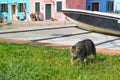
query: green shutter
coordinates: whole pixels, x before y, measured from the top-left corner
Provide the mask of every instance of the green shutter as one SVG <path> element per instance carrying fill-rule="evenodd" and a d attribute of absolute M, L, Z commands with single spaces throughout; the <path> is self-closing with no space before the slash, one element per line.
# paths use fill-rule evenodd
<path fill-rule="evenodd" d="M 8 4 L 6 4 L 6 13 L 8 13 Z"/>
<path fill-rule="evenodd" d="M 20 3 L 18 3 L 18 12 L 20 12 Z"/>
<path fill-rule="evenodd" d="M 0 14 L 2 11 L 2 5 L 0 3 Z"/>
<path fill-rule="evenodd" d="M 57 12 L 61 12 L 62 8 L 62 2 L 57 2 Z"/>
<path fill-rule="evenodd" d="M 35 10 L 36 12 L 40 12 L 40 4 L 41 3 L 37 2 L 35 4 Z"/>
<path fill-rule="evenodd" d="M 45 12 L 45 16 L 46 18 L 44 19 L 49 20 L 51 17 L 51 4 L 46 4 L 45 9 L 46 9 Z"/>
<path fill-rule="evenodd" d="M 1 12 L 3 12 L 3 4 L 1 4 Z"/>

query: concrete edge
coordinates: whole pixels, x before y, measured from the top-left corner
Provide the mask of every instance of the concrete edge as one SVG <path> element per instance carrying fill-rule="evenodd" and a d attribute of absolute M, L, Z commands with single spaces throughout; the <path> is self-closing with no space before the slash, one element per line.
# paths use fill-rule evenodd
<path fill-rule="evenodd" d="M 57 28 L 56 25 L 45 26 L 41 27 L 43 26 L 38 26 L 34 27 L 36 26 L 30 27 L 28 27 L 21 29 L 21 27 L 17 27 L 11 28 L 10 27 L 5 29 L 0 29 L 0 33 L 9 32 L 23 31 L 36 30 L 42 29 L 41 30 L 47 29 L 51 29 L 60 28 L 69 27 L 67 28 L 72 27 L 76 27 L 76 25 L 74 24 L 68 24 L 64 25 L 57 25 Z"/>
<path fill-rule="evenodd" d="M 9 29 L 11 28 L 24 27 L 31 27 L 36 26 L 34 27 L 43 26 L 52 26 L 61 25 L 74 24 L 75 25 L 73 22 L 69 21 L 13 21 L 9 22 L 1 23 L 1 26 L 5 27 Z"/>
<path fill-rule="evenodd" d="M 70 49 L 72 45 L 58 44 L 50 43 L 36 42 L 31 41 L 27 40 L 20 40 L 12 39 L 4 38 L 0 38 L 0 42 L 6 42 L 10 43 L 23 44 L 29 45 L 40 46 L 50 46 L 61 49 L 66 49 L 66 48 Z M 111 55 L 120 55 L 120 50 L 107 49 L 103 48 L 96 48 L 97 53 Z"/>

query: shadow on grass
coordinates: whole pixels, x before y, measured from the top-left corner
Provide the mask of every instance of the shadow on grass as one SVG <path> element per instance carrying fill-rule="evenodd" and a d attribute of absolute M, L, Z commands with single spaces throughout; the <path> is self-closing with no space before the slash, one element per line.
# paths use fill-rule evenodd
<path fill-rule="evenodd" d="M 81 67 L 85 66 L 83 67 L 88 66 L 94 64 L 95 65 L 106 62 L 107 61 L 107 57 L 109 56 L 106 55 L 100 54 L 99 53 L 95 59 L 93 55 L 88 56 L 86 61 L 83 63 L 82 64 L 78 58 L 74 63 L 74 66 L 83 66 Z"/>

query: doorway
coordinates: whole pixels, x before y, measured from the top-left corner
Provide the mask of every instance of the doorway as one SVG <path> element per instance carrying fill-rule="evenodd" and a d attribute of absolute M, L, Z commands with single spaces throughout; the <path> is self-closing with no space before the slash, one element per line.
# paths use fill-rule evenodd
<path fill-rule="evenodd" d="M 16 5 L 11 5 L 11 18 L 12 20 L 16 20 Z"/>
<path fill-rule="evenodd" d="M 45 4 L 45 18 L 46 20 L 50 20 L 51 16 L 51 4 Z"/>
<path fill-rule="evenodd" d="M 99 2 L 93 2 L 92 5 L 92 11 L 99 11 Z"/>

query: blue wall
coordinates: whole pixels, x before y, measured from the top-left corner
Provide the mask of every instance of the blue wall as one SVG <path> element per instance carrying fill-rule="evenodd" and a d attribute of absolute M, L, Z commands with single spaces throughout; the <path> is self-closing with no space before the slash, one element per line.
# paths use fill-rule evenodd
<path fill-rule="evenodd" d="M 92 2 L 99 2 L 99 11 L 102 12 L 106 12 L 107 11 L 106 7 L 107 9 L 106 5 L 107 7 L 107 0 L 86 0 L 86 10 L 92 10 Z"/>
<path fill-rule="evenodd" d="M 23 11 L 22 13 L 19 13 L 18 10 L 18 3 L 26 3 L 26 12 L 29 12 L 30 11 L 30 7 L 29 3 L 30 5 L 30 0 L 0 0 L 0 4 L 4 3 L 8 4 L 8 12 L 6 13 L 0 13 L 0 17 L 5 17 L 6 15 L 7 19 L 7 20 L 11 20 L 11 4 L 15 4 L 16 6 L 16 16 L 19 16 L 19 19 L 23 19 L 24 15 Z M 1 6 L 0 5 L 0 7 L 1 7 Z"/>
<path fill-rule="evenodd" d="M 100 12 L 107 12 L 107 1 L 105 0 L 100 0 Z"/>
<path fill-rule="evenodd" d="M 91 10 L 91 0 L 86 0 L 86 10 Z"/>

